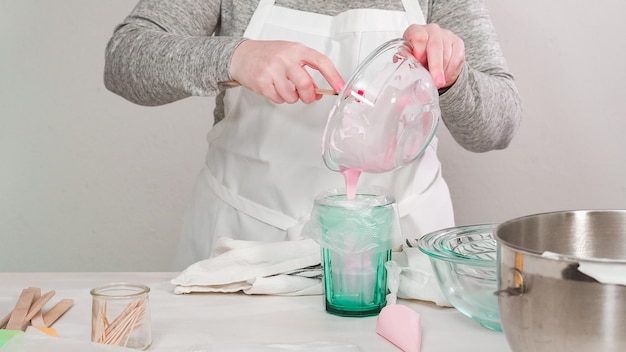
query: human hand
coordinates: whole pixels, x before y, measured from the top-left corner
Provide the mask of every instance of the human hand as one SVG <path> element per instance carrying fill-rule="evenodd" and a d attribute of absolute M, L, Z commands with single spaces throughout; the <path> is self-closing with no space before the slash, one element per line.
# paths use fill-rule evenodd
<path fill-rule="evenodd" d="M 404 32 L 403 37 L 412 44 L 414 50 L 413 54 L 420 62 L 424 67 L 428 69 L 438 89 L 451 86 L 457 79 L 461 71 L 465 58 L 465 49 L 463 40 L 450 31 L 442 28 L 436 24 L 432 24 L 422 25 L 412 24 Z"/>
<path fill-rule="evenodd" d="M 242 85 L 257 93 L 265 96 L 276 103 L 294 103 L 299 100 L 308 104 L 320 99 L 323 95 L 314 93 L 316 86 L 314 80 L 305 68 L 307 66 L 320 72 L 334 90 L 339 93 L 345 83 L 334 65 L 327 56 L 313 49 L 296 42 L 282 41 L 268 41 L 246 40 L 237 47 L 231 60 L 230 69 L 231 77 Z"/>

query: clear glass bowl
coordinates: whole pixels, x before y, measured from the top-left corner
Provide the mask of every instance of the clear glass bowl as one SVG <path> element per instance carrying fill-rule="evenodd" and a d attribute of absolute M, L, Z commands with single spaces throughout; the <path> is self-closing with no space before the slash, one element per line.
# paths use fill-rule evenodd
<path fill-rule="evenodd" d="M 494 235 L 496 224 L 482 224 L 449 228 L 425 235 L 418 242 L 419 249 L 428 256 L 441 289 L 448 300 L 457 310 L 478 322 L 485 328 L 496 331 L 502 331 L 499 314 L 497 296 L 493 294 L 497 289 L 497 266 L 496 241 Z"/>
<path fill-rule="evenodd" d="M 357 68 L 340 93 L 330 113 L 324 133 L 322 144 L 322 156 L 328 168 L 337 172 L 347 168 L 373 173 L 380 173 L 394 170 L 415 160 L 422 154 L 433 138 L 440 118 L 439 98 L 438 91 L 429 73 L 412 54 L 412 47 L 405 39 L 398 38 L 385 43 L 371 53 Z"/>

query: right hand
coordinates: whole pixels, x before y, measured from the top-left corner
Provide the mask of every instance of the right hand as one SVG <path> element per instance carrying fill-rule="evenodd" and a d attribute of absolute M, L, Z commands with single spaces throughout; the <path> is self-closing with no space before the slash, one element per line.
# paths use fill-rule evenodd
<path fill-rule="evenodd" d="M 425 25 L 411 24 L 405 31 L 403 37 L 413 45 L 414 55 L 426 69 L 427 68 L 432 76 L 437 88 L 441 88 L 448 87 L 455 83 L 461 72 L 465 59 L 465 48 L 463 40 L 455 34 L 449 30 L 442 28 L 436 24 L 433 23 Z"/>
<path fill-rule="evenodd" d="M 265 96 L 276 103 L 295 103 L 299 100 L 308 104 L 320 99 L 323 95 L 315 93 L 316 84 L 304 66 L 307 66 L 320 72 L 334 90 L 339 93 L 343 87 L 344 81 L 331 60 L 325 55 L 300 43 L 285 41 L 268 41 L 246 40 L 236 48 L 231 59 L 230 70 L 231 77 L 242 85 L 255 92 Z"/>

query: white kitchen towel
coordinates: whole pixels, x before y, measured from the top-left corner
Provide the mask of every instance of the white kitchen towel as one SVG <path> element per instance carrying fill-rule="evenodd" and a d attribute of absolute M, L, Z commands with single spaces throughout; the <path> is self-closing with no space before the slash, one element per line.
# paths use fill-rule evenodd
<path fill-rule="evenodd" d="M 195 292 L 217 292 L 226 293 L 242 291 L 247 294 L 289 295 L 322 295 L 323 290 L 320 247 L 313 239 L 307 239 L 292 241 L 270 242 L 242 241 L 219 237 L 216 241 L 215 256 L 198 262 L 191 265 L 170 282 L 175 285 L 173 293 L 180 294 Z M 416 248 L 405 246 L 402 252 L 393 252 L 393 260 L 401 267 L 397 298 L 421 300 L 433 302 L 440 306 L 451 306 L 440 290 L 428 258 Z"/>
<path fill-rule="evenodd" d="M 225 238 L 217 238 L 216 243 L 216 256 L 193 264 L 170 282 L 175 285 L 174 293 L 179 294 L 195 292 L 236 292 L 241 291 L 247 294 L 304 295 L 317 295 L 323 293 L 320 262 L 321 254 L 319 245 L 311 239 L 292 241 L 269 242 L 244 241 Z"/>

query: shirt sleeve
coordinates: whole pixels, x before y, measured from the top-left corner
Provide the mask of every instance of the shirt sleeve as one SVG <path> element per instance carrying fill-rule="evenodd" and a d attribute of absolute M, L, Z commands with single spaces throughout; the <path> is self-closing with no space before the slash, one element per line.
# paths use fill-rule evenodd
<path fill-rule="evenodd" d="M 195 0 L 173 1 L 149 0 L 140 0 L 129 16 L 116 28 L 106 48 L 104 78 L 105 85 L 108 89 L 132 102 L 143 105 L 162 105 L 191 96 L 213 96 L 219 93 L 218 82 L 230 80 L 229 71 L 229 64 L 234 50 L 244 39 L 240 37 L 214 36 L 220 20 L 220 0 L 199 1 Z"/>
<path fill-rule="evenodd" d="M 430 0 L 428 22 L 435 23 L 453 32 L 465 42 L 466 61 L 459 77 L 455 83 L 439 97 L 443 121 L 453 137 L 463 148 L 475 152 L 484 152 L 496 149 L 502 149 L 508 146 L 520 122 L 522 115 L 521 100 L 512 75 L 508 70 L 505 59 L 501 50 L 490 15 L 483 0 Z"/>

